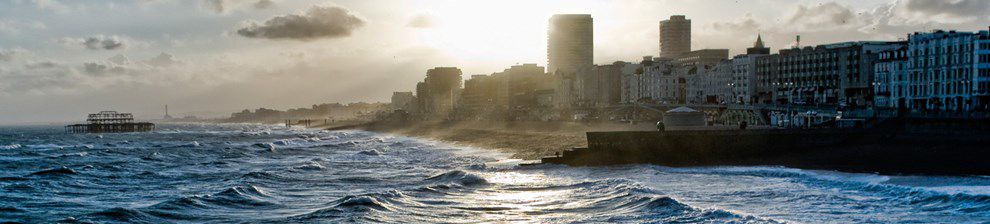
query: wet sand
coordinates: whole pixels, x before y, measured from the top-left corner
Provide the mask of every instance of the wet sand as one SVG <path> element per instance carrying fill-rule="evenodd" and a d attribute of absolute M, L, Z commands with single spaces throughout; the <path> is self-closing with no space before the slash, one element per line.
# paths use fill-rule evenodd
<path fill-rule="evenodd" d="M 565 122 L 424 122 L 405 122 L 403 123 L 371 123 L 327 128 L 333 130 L 356 129 L 406 136 L 420 137 L 443 141 L 458 145 L 497 150 L 513 154 L 513 158 L 528 160 L 533 160 L 552 155 L 558 152 L 576 147 L 586 147 L 585 131 L 650 130 L 651 124 L 641 124 L 637 125 L 610 123 L 602 123 L 596 124 Z"/>

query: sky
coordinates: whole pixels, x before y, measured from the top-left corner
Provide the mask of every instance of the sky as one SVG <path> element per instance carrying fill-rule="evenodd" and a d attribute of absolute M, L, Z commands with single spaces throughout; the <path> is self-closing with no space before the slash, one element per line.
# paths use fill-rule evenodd
<path fill-rule="evenodd" d="M 475 74 L 490 74 L 523 62 L 546 66 L 546 22 L 553 14 L 570 13 L 592 14 L 594 21 L 594 63 L 605 64 L 620 60 L 637 61 L 644 56 L 658 55 L 658 22 L 672 15 L 685 15 L 692 20 L 692 49 L 729 48 L 732 55 L 744 52 L 760 34 L 773 51 L 795 45 L 794 37 L 801 34 L 802 46 L 856 40 L 898 40 L 910 33 L 938 29 L 967 31 L 986 30 L 990 23 L 990 0 L 849 0 L 821 1 L 799 0 L 351 0 L 125 0 L 116 1 L 0 0 L 0 124 L 46 123 L 81 121 L 86 114 L 106 110 L 130 112 L 140 119 L 161 118 L 166 103 L 173 115 L 222 116 L 248 108 L 288 109 L 332 102 L 387 102 L 393 91 L 412 91 L 430 67 L 453 66 L 463 69 L 465 78 Z"/>

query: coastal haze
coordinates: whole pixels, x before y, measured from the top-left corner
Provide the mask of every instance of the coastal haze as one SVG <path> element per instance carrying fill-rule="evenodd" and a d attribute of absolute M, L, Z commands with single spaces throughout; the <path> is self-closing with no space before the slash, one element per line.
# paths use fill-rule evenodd
<path fill-rule="evenodd" d="M 638 62 L 643 55 L 659 56 L 658 22 L 672 15 L 686 15 L 692 22 L 692 49 L 725 48 L 733 55 L 743 53 L 761 33 L 768 48 L 783 49 L 794 45 L 794 35 L 802 35 L 803 46 L 853 40 L 896 40 L 908 33 L 935 29 L 976 30 L 985 28 L 988 22 L 986 1 L 609 1 L 157 1 L 87 1 L 26 0 L 0 2 L 0 123 L 41 123 L 79 121 L 84 114 L 110 109 L 131 112 L 141 119 L 160 118 L 165 104 L 170 105 L 173 114 L 220 118 L 246 108 L 286 109 L 335 102 L 387 102 L 392 91 L 412 91 L 427 69 L 439 66 L 461 67 L 465 81 L 471 74 L 491 74 L 517 64 L 532 63 L 547 67 L 547 30 L 550 17 L 555 14 L 590 14 L 594 19 L 594 64 L 609 64 L 618 60 Z M 297 21 L 300 25 L 286 30 L 264 24 Z"/>
<path fill-rule="evenodd" d="M 990 84 L 990 0 L 789 1 L 653 0 L 604 1 L 576 0 L 519 1 L 427 0 L 294 1 L 284 0 L 178 0 L 110 1 L 15 0 L 0 2 L 0 223 L 987 223 L 990 214 Z"/>

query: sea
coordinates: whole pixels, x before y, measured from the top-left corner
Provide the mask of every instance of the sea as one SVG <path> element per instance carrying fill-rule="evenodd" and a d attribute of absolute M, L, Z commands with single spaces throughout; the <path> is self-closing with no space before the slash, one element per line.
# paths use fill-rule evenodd
<path fill-rule="evenodd" d="M 633 165 L 602 167 L 571 167 L 559 165 L 519 166 L 525 162 L 494 150 L 466 147 L 450 143 L 363 131 L 332 131 L 257 124 L 160 124 L 154 133 L 67 134 L 61 126 L 0 126 L 0 222 L 23 223 L 990 223 L 990 176 L 892 176 L 772 167 L 710 167 L 676 168 L 652 165 Z"/>

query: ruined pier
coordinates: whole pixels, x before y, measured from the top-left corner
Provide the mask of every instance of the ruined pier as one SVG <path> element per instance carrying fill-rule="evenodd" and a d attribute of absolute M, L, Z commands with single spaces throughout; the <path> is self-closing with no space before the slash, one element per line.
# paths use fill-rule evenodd
<path fill-rule="evenodd" d="M 141 132 L 154 131 L 155 127 L 155 124 L 148 122 L 135 122 L 132 114 L 128 113 L 119 113 L 115 111 L 102 111 L 98 113 L 88 115 L 86 124 L 76 124 L 64 126 L 67 133 L 110 133 L 133 132 Z"/>

